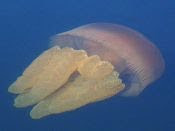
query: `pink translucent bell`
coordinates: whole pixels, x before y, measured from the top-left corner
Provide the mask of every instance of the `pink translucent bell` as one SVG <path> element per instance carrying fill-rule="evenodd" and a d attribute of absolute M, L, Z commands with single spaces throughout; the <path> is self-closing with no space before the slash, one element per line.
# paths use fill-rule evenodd
<path fill-rule="evenodd" d="M 102 60 L 106 60 L 111 62 L 115 67 L 116 71 L 120 73 L 120 77 L 123 81 L 125 85 L 125 90 L 121 94 L 125 96 L 132 96 L 137 95 L 146 87 L 151 83 L 160 77 L 164 69 L 164 61 L 160 52 L 153 43 L 143 36 L 143 35 L 136 31 L 127 27 L 119 25 L 106 23 L 93 23 L 95 24 L 90 24 L 76 28 L 67 32 L 62 33 L 55 36 L 52 41 L 52 45 L 58 45 L 61 47 L 72 47 L 75 49 L 81 49 L 86 50 L 89 55 L 96 55 L 100 56 Z"/>

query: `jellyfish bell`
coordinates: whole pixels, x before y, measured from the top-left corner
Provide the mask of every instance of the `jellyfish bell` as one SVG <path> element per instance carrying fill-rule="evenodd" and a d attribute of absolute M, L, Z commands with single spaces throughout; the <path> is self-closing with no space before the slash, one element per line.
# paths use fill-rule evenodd
<path fill-rule="evenodd" d="M 59 34 L 55 35 L 52 39 L 51 45 L 58 45 L 62 47 L 68 46 L 77 49 L 81 49 L 86 50 L 88 54 L 92 55 L 97 54 L 101 59 L 106 60 L 110 62 L 114 65 L 116 70 L 120 73 L 120 77 L 121 77 L 125 85 L 125 89 L 121 93 L 122 96 L 135 96 L 141 93 L 145 87 L 146 87 L 151 83 L 160 77 L 164 70 L 164 61 L 162 56 L 160 52 L 156 46 L 150 41 L 140 33 L 130 28 L 120 25 L 108 23 L 94 23 L 90 24 Z"/>
<path fill-rule="evenodd" d="M 14 105 L 17 107 L 25 107 L 36 104 L 30 113 L 30 115 L 34 120 L 52 114 L 56 114 L 67 111 L 73 110 L 90 103 L 106 99 L 115 95 L 120 94 L 124 96 L 134 96 L 139 94 L 148 85 L 160 77 L 164 69 L 164 61 L 158 49 L 147 39 L 139 33 L 129 28 L 124 26 L 106 23 L 95 23 L 79 27 L 69 31 L 55 35 L 52 39 L 51 44 L 53 47 L 45 51 L 30 64 L 23 73 L 8 89 L 10 93 L 18 94 L 15 100 Z"/>

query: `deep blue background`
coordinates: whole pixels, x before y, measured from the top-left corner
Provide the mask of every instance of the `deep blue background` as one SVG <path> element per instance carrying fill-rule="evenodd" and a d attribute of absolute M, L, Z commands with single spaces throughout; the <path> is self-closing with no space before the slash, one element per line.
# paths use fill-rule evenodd
<path fill-rule="evenodd" d="M 27 0 L 0 0 L 0 131 L 83 131 L 175 131 L 175 49 L 175 0 Z M 20 109 L 13 108 L 13 102 L 14 96 L 8 93 L 7 90 L 8 86 L 16 79 L 33 59 L 39 55 L 43 50 L 48 48 L 49 37 L 57 33 L 65 31 L 81 25 L 94 22 L 109 22 L 123 24 L 133 28 L 141 32 L 154 42 L 161 51 L 166 61 L 166 70 L 162 78 L 151 85 L 138 97 L 125 98 L 117 96 L 105 101 L 89 105 L 72 112 L 67 112 L 60 115 L 51 116 L 38 120 L 32 120 L 29 116 L 30 108 Z"/>

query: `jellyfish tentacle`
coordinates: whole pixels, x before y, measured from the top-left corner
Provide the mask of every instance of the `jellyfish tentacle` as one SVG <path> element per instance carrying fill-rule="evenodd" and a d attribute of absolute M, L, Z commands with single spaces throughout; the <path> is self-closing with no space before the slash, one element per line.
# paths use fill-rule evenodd
<path fill-rule="evenodd" d="M 43 65 L 44 66 L 37 76 L 37 80 L 32 83 L 32 87 L 26 92 L 27 87 L 21 87 L 18 92 L 19 94 L 15 100 L 14 106 L 19 107 L 24 107 L 38 103 L 33 109 L 30 114 L 32 118 L 37 119 L 50 114 L 56 113 L 60 113 L 66 111 L 72 110 L 80 107 L 84 105 L 110 97 L 116 94 L 124 88 L 124 86 L 119 78 L 119 74 L 115 71 L 113 65 L 106 61 L 102 61 L 99 56 L 95 55 L 88 57 L 86 52 L 83 50 L 75 50 L 71 48 L 66 47 L 61 49 L 54 47 L 52 50 L 52 48 L 48 51 L 35 60 L 23 74 L 25 74 L 24 76 L 20 76 L 25 78 L 26 74 L 31 74 L 30 79 L 33 79 L 32 74 L 34 74 L 30 68 L 38 68 L 37 65 L 43 66 L 41 65 L 42 62 L 36 60 L 45 60 L 44 58 L 48 58 L 50 59 L 45 61 L 47 61 L 47 65 Z M 76 72 L 79 72 L 79 74 L 74 76 L 75 78 L 70 81 L 71 75 Z M 35 64 L 39 62 L 41 64 Z M 21 78 L 21 82 L 24 82 Z M 28 80 L 29 83 L 32 80 Z"/>

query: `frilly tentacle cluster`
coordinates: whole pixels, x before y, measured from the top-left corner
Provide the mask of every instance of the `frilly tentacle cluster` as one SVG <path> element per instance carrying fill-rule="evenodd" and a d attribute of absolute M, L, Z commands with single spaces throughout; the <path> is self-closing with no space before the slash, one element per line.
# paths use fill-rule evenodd
<path fill-rule="evenodd" d="M 119 74 L 115 71 L 113 65 L 107 61 L 102 61 L 98 55 L 88 56 L 84 50 L 75 50 L 71 48 L 66 47 L 61 49 L 57 46 L 56 46 L 42 53 L 39 57 L 35 59 L 23 73 L 9 88 L 9 92 L 13 93 L 18 95 L 15 100 L 14 105 L 17 107 L 25 107 L 36 104 L 33 108 L 30 114 L 33 119 L 38 119 L 44 116 L 63 112 L 73 110 L 87 104 L 108 98 L 116 94 L 122 90 L 125 86 L 119 78 Z"/>

